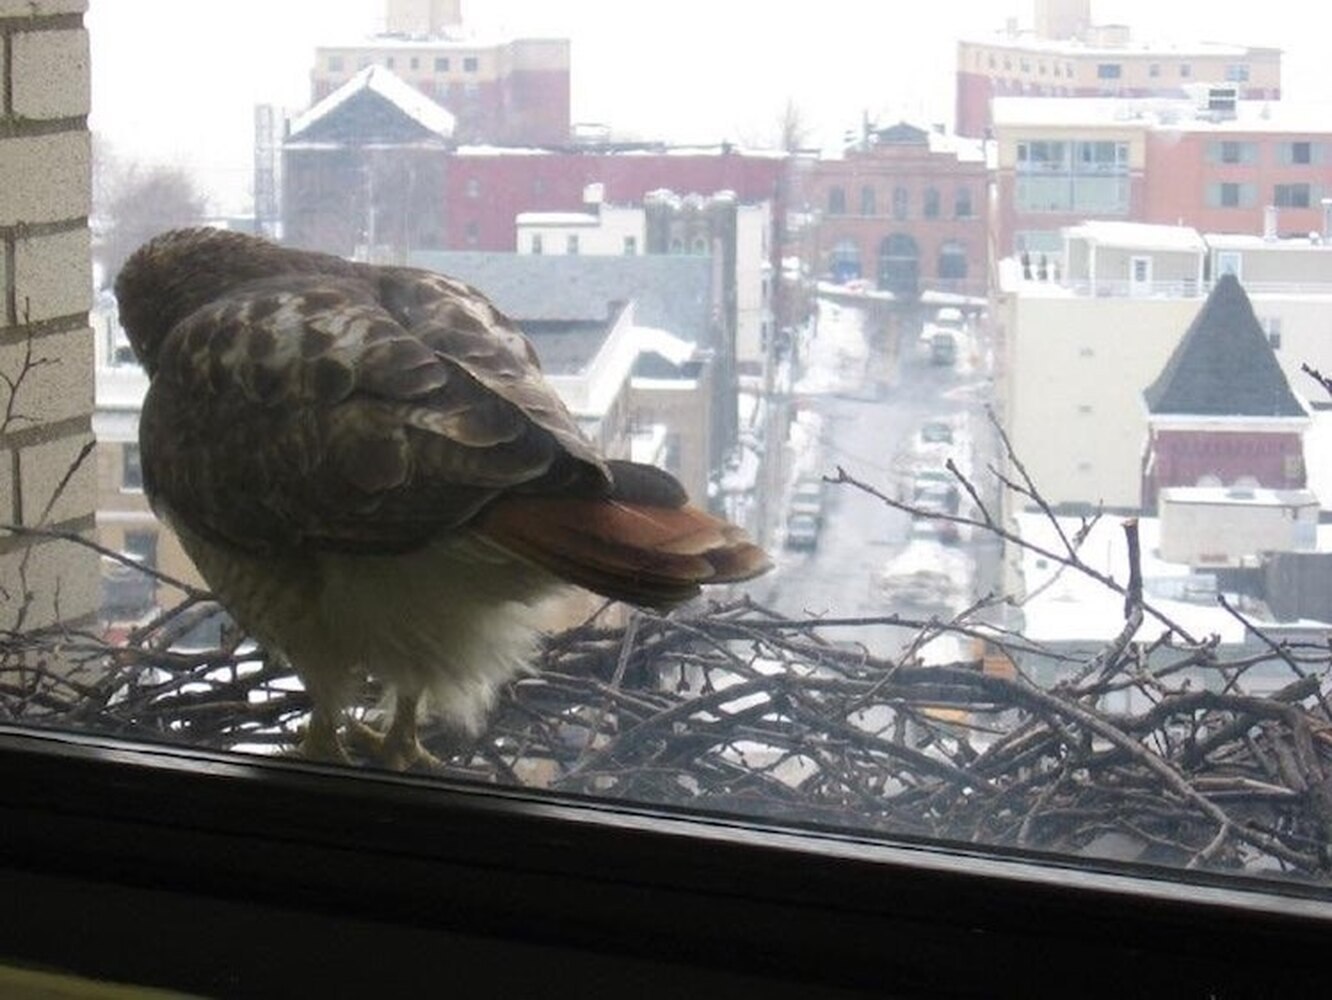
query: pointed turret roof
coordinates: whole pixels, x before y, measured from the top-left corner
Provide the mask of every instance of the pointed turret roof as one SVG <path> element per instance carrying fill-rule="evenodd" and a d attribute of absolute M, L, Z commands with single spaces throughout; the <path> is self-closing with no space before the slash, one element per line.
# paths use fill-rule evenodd
<path fill-rule="evenodd" d="M 1150 415 L 1283 417 L 1307 418 L 1307 413 L 1291 389 L 1244 290 L 1233 274 L 1223 274 L 1156 380 L 1143 393 Z"/>

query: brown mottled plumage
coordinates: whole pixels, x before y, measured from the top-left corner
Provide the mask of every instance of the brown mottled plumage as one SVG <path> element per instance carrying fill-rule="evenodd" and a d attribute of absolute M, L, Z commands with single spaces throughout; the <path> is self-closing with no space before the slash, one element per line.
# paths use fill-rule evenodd
<path fill-rule="evenodd" d="M 479 724 L 498 687 L 522 668 L 536 636 L 531 606 L 566 581 L 633 603 L 664 609 L 695 596 L 701 584 L 743 580 L 767 569 L 767 558 L 737 528 L 688 505 L 680 484 L 661 470 L 602 458 L 542 376 L 532 345 L 478 291 L 443 276 L 413 269 L 364 265 L 218 230 L 190 229 L 161 234 L 130 257 L 116 283 L 121 320 L 151 381 L 139 429 L 146 491 L 219 597 L 245 629 L 288 658 L 316 702 L 305 749 L 341 758 L 340 720 L 358 678 L 372 672 L 396 692 L 398 704 L 382 748 L 386 762 L 401 767 L 421 757 L 415 726 L 418 700 L 431 693 L 439 710 L 472 728 Z"/>

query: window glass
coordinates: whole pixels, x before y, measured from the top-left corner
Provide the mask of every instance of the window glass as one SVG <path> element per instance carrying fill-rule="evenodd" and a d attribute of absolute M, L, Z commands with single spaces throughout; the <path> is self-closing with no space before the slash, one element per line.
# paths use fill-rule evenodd
<path fill-rule="evenodd" d="M 892 66 L 928 51 L 948 91 L 961 18 L 937 16 L 906 41 L 890 12 L 821 18 L 772 16 L 773 45 L 753 54 L 756 82 L 806 51 L 824 72 L 781 109 L 750 98 L 725 75 L 752 18 L 692 3 L 625 67 L 638 14 L 602 5 L 390 3 L 266 5 L 145 3 L 141 12 L 92 0 L 94 180 L 78 200 L 80 59 L 10 60 L 12 117 L 0 140 L 41 144 L 52 184 L 0 196 L 4 245 L 3 497 L 17 529 L 0 557 L 10 625 L 49 640 L 66 614 L 93 638 L 58 686 L 20 651 L 0 658 L 0 705 L 9 719 L 268 754 L 302 745 L 358 767 L 414 767 L 424 774 L 883 835 L 1326 886 L 1331 578 L 1329 393 L 1315 371 L 1332 372 L 1326 333 L 1332 274 L 1318 212 L 1300 214 L 1300 237 L 1263 240 L 1263 208 L 1315 209 L 1324 185 L 1232 169 L 1259 162 L 1259 141 L 1210 119 L 1160 138 L 1122 106 L 1110 120 L 1069 122 L 1078 101 L 977 105 L 921 96 L 927 124 L 859 106 Z M 255 257 L 261 288 L 203 289 L 174 312 L 157 286 L 118 310 L 114 281 L 134 247 L 158 230 L 206 224 L 352 263 L 306 258 L 294 278 Z M 143 37 L 255 47 L 245 85 L 174 95 L 188 63 L 142 65 Z M 668 606 L 736 569 L 742 530 L 769 554 L 771 571 Z M 144 370 L 124 361 L 119 326 L 172 320 Z M 421 63 L 467 73 L 466 87 L 425 93 L 392 73 Z M 1119 80 L 1122 65 L 1055 46 L 1065 78 Z M 639 607 L 561 591 L 542 603 L 547 572 L 637 599 Z M 1319 166 L 1323 137 L 1262 138 L 1291 164 Z M 7 52 L 68 24 L 6 22 Z M 510 323 L 530 339 L 541 373 L 511 335 L 482 340 L 481 329 Z M 1239 45 L 1280 21 L 1233 22 Z M 668 468 L 681 489 L 627 464 Z M 200 597 L 211 584 L 240 619 Z M 69 91 L 45 80 L 46 71 L 76 74 Z"/>

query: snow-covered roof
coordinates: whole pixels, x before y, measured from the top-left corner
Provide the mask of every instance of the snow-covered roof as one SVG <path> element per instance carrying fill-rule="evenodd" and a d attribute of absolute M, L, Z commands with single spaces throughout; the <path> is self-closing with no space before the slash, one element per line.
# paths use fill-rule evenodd
<path fill-rule="evenodd" d="M 517 41 L 544 41 L 567 42 L 567 39 L 553 36 L 520 37 L 503 35 L 495 33 L 483 34 L 469 27 L 459 25 L 450 27 L 445 33 L 416 35 L 398 34 L 379 34 L 318 46 L 316 52 L 321 54 L 333 51 L 364 51 L 371 50 L 426 51 L 445 50 L 470 51 L 505 46 Z"/>
<path fill-rule="evenodd" d="M 1328 254 L 1332 258 L 1332 240 L 1327 240 L 1317 233 L 1311 236 L 1268 238 L 1254 234 L 1206 233 L 1204 238 L 1209 248 L 1220 250 L 1313 251 Z"/>
<path fill-rule="evenodd" d="M 1288 133 L 1304 135 L 1332 135 L 1332 105 L 1320 102 L 1237 100 L 1233 115 L 1222 116 L 1209 111 L 1192 98 L 1139 97 L 1135 98 L 1096 97 L 995 96 L 992 100 L 992 117 L 997 127 L 1018 126 L 1133 128 L 1147 130 L 1241 133 Z"/>
<path fill-rule="evenodd" d="M 1196 230 L 1190 227 L 1120 221 L 1094 220 L 1064 229 L 1064 235 L 1069 238 L 1086 240 L 1099 246 L 1133 249 L 1202 253 L 1206 250 L 1206 243 Z"/>
<path fill-rule="evenodd" d="M 632 335 L 640 353 L 657 353 L 673 364 L 679 366 L 692 359 L 699 350 L 696 345 L 663 329 L 635 323 Z"/>
<path fill-rule="evenodd" d="M 1190 487 L 1171 487 L 1160 490 L 1160 498 L 1163 503 L 1175 503 L 1197 505 L 1271 507 L 1302 507 L 1317 506 L 1318 500 L 1313 491 L 1306 489 L 1285 490 L 1268 488 L 1205 487 L 1194 486 Z"/>
<path fill-rule="evenodd" d="M 388 101 L 424 128 L 444 138 L 452 138 L 456 122 L 452 114 L 383 66 L 373 65 L 363 69 L 291 122 L 289 136 L 294 139 L 312 125 L 328 116 L 352 97 L 364 91 L 374 93 Z"/>
<path fill-rule="evenodd" d="M 1213 57 L 1242 57 L 1254 51 L 1251 47 L 1232 43 L 1154 38 L 1137 39 L 1130 37 L 1111 45 L 1095 45 L 1079 39 L 1054 39 L 1038 35 L 1029 30 L 1014 33 L 1004 29 L 989 35 L 971 35 L 960 40 L 965 44 L 981 45 L 1015 51 L 1038 52 L 1056 56 L 1122 58 L 1126 56 Z"/>
<path fill-rule="evenodd" d="M 984 141 L 931 130 L 929 134 L 930 153 L 953 154 L 959 162 L 986 162 L 986 145 Z"/>
<path fill-rule="evenodd" d="M 515 220 L 517 226 L 582 226 L 593 227 L 599 224 L 600 220 L 598 216 L 586 213 L 566 212 L 552 212 L 523 212 L 516 215 Z"/>
<path fill-rule="evenodd" d="M 1026 593 L 1034 595 L 1022 605 L 1025 638 L 1037 642 L 1106 642 L 1118 634 L 1124 626 L 1124 597 L 1096 580 L 1024 548 L 1021 558 Z M 1151 597 L 1151 603 L 1195 636 L 1218 635 L 1224 644 L 1241 644 L 1245 637 L 1245 625 L 1213 601 L 1201 603 Z M 1078 552 L 1086 564 L 1124 584 L 1129 579 L 1126 542 L 1119 518 L 1105 516 L 1092 529 Z M 1189 567 L 1160 560 L 1155 554 L 1159 548 L 1159 520 L 1141 517 L 1139 523 L 1144 589 L 1150 594 L 1156 583 L 1170 579 L 1182 580 L 1191 576 Z M 1023 512 L 1016 515 L 1020 537 L 1054 552 L 1062 548 L 1052 525 L 1043 514 Z M 1152 616 L 1146 616 L 1135 637 L 1140 641 L 1154 640 L 1167 629 Z M 1060 518 L 1060 524 L 1070 538 L 1081 525 L 1077 518 Z"/>

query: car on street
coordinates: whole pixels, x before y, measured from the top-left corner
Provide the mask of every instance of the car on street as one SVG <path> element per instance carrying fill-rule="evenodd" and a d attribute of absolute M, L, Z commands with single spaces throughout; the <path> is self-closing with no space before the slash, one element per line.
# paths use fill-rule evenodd
<path fill-rule="evenodd" d="M 806 513 L 792 513 L 786 520 L 785 544 L 788 549 L 799 550 L 814 550 L 817 546 L 821 527 L 819 519 L 813 515 Z"/>

